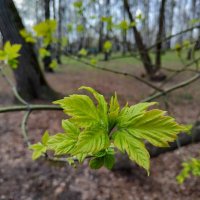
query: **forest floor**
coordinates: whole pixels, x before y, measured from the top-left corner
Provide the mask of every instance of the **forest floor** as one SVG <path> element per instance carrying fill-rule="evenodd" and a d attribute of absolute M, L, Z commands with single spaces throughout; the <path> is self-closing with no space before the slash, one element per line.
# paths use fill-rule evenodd
<path fill-rule="evenodd" d="M 24 143 L 21 133 L 20 124 L 23 115 L 23 111 L 16 113 L 10 113 L 0 114 L 0 200 L 105 200 L 168 200 L 196 200 L 200 199 L 200 179 L 194 177 L 187 179 L 183 185 L 178 185 L 175 178 L 181 169 L 181 163 L 192 156 L 196 157 L 199 156 L 200 144 L 192 144 L 172 152 L 163 154 L 156 158 L 151 159 L 151 172 L 149 178 L 146 174 L 144 170 L 134 165 L 129 169 L 109 171 L 104 168 L 97 171 L 89 169 L 86 162 L 75 169 L 67 165 L 63 166 L 57 163 L 50 163 L 43 160 L 31 161 L 31 152 Z M 77 92 L 77 88 L 83 85 L 91 86 L 103 94 L 109 99 L 112 94 L 116 91 L 122 106 L 127 101 L 131 104 L 136 103 L 147 96 L 153 91 L 143 84 L 132 78 L 92 69 L 85 66 L 77 66 L 72 63 L 68 62 L 54 73 L 46 75 L 49 84 L 56 90 L 66 95 Z M 200 101 L 200 91 L 199 89 L 200 79 L 191 85 L 176 91 L 168 95 L 168 108 L 170 115 L 174 116 L 180 123 L 193 123 L 199 119 L 200 111 L 199 103 Z M 60 121 L 66 117 L 61 111 L 38 111 L 31 114 L 28 124 L 28 128 L 31 141 L 35 142 L 39 140 L 44 131 L 48 129 L 52 134 L 61 130 Z M 13 99 L 11 91 L 4 81 L 0 77 L 0 106 L 12 105 Z M 120 62 L 115 61 L 105 65 L 106 67 L 116 66 L 115 70 L 127 71 L 139 76 L 143 71 L 132 67 L 129 63 L 120 68 Z M 188 72 L 181 74 L 172 80 L 167 85 L 167 87 L 184 80 L 193 74 Z M 161 109 L 165 109 L 164 98 L 159 99 Z M 153 83 L 158 86 L 162 83 Z"/>

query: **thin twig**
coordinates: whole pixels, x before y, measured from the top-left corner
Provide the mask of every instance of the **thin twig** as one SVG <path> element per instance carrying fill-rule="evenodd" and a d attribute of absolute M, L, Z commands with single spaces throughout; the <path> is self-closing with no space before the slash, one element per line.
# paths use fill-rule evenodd
<path fill-rule="evenodd" d="M 164 90 L 163 92 L 159 92 L 143 100 L 142 101 L 142 102 L 146 102 L 151 101 L 159 97 L 167 94 L 175 90 L 183 87 L 189 85 L 189 84 L 194 82 L 200 78 L 200 73 L 197 74 L 191 78 L 178 84 L 177 84 L 174 86 Z"/>
<path fill-rule="evenodd" d="M 4 79 L 12 89 L 13 92 L 15 96 L 19 101 L 20 102 L 25 105 L 28 105 L 28 102 L 23 99 L 18 92 L 15 86 L 12 82 L 8 77 L 3 68 L 1 67 L 0 66 L 0 71 L 2 76 Z"/>
<path fill-rule="evenodd" d="M 146 80 L 137 76 L 136 76 L 132 74 L 126 73 L 128 72 L 123 72 L 117 71 L 103 67 L 95 65 L 92 64 L 86 61 L 78 59 L 78 58 L 68 53 L 65 54 L 70 58 L 86 65 L 96 69 L 104 71 L 109 72 L 116 74 L 127 76 L 135 79 L 139 81 L 156 90 L 162 92 L 160 91 L 164 91 L 163 90 Z"/>
<path fill-rule="evenodd" d="M 27 111 L 24 115 L 21 123 L 21 128 L 23 137 L 25 142 L 26 142 L 27 146 L 30 146 L 31 144 L 29 140 L 27 128 L 27 125 L 28 119 L 30 115 L 31 111 Z"/>
<path fill-rule="evenodd" d="M 0 113 L 13 112 L 20 111 L 24 111 L 31 110 L 29 111 L 42 110 L 61 110 L 63 109 L 56 105 L 39 104 L 29 104 L 28 106 L 24 105 L 16 105 L 12 106 L 0 107 Z"/>

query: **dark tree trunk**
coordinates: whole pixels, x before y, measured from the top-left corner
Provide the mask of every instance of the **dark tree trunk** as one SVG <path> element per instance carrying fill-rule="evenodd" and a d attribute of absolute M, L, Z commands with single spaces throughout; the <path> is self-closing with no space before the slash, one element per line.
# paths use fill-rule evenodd
<path fill-rule="evenodd" d="M 125 29 L 123 32 L 122 30 L 123 44 L 123 50 L 122 54 L 125 55 L 126 55 L 127 49 L 127 32 Z"/>
<path fill-rule="evenodd" d="M 122 30 L 122 34 L 123 48 L 122 55 L 125 55 L 127 51 L 127 30 Z M 124 7 L 124 5 L 122 9 L 123 13 L 123 18 L 125 22 L 126 19 L 126 11 Z"/>
<path fill-rule="evenodd" d="M 103 30 L 104 24 L 101 19 L 100 23 L 99 32 L 98 48 L 98 52 L 101 53 L 103 50 Z"/>
<path fill-rule="evenodd" d="M 110 17 L 110 0 L 106 0 L 106 17 Z M 109 52 L 105 52 L 104 55 L 104 61 L 108 61 L 111 53 Z M 109 32 L 112 31 L 108 29 L 108 26 L 106 32 L 105 41 L 106 41 L 110 39 Z"/>
<path fill-rule="evenodd" d="M 143 41 L 141 34 L 138 30 L 136 26 L 133 26 L 132 29 L 134 34 L 135 40 L 140 56 L 148 77 L 149 77 L 150 80 L 155 81 L 161 81 L 165 79 L 166 77 L 163 73 L 159 72 L 153 64 L 147 48 Z M 131 22 L 135 22 L 135 20 L 131 12 L 128 0 L 124 0 L 124 6 L 126 10 L 129 17 L 129 19 Z"/>
<path fill-rule="evenodd" d="M 56 11 L 55 0 L 52 0 L 52 3 L 53 15 L 54 20 L 56 20 Z"/>
<path fill-rule="evenodd" d="M 132 27 L 132 28 L 134 35 L 136 44 L 138 48 L 141 59 L 142 62 L 146 71 L 150 78 L 153 76 L 154 72 L 154 67 L 152 63 L 151 58 L 150 59 L 149 53 L 144 43 L 143 42 L 140 32 L 137 30 L 136 26 Z M 129 20 L 132 22 L 136 21 L 135 20 L 133 17 L 132 13 L 131 13 L 129 4 L 128 0 L 124 0 L 124 6 L 126 10 L 129 17 Z"/>
<path fill-rule="evenodd" d="M 176 1 L 175 0 L 171 0 L 170 6 L 170 10 L 169 19 L 170 20 L 169 31 L 170 35 L 174 34 L 173 33 L 173 23 L 174 25 L 173 21 L 174 15 L 174 10 L 176 3 Z M 171 40 L 173 39 L 170 39 L 169 42 L 169 48 L 171 48 L 172 41 Z"/>
<path fill-rule="evenodd" d="M 12 43 L 22 44 L 22 48 L 20 52 L 21 56 L 19 58 L 19 67 L 14 71 L 14 75 L 16 80 L 17 89 L 22 97 L 29 100 L 34 98 L 51 99 L 55 98 L 56 94 L 48 85 L 45 79 L 41 70 L 32 44 L 26 43 L 22 37 L 20 36 L 19 31 L 24 28 L 21 19 L 15 6 L 12 0 L 0 0 L 0 30 L 5 41 L 9 40 Z"/>
<path fill-rule="evenodd" d="M 44 68 L 46 72 L 53 72 L 52 67 L 51 69 L 50 65 L 52 61 L 52 59 L 51 55 L 49 56 L 44 57 L 43 61 L 44 65 Z M 45 16 L 45 20 L 49 20 L 50 18 L 50 0 L 44 0 L 44 6 Z M 46 50 L 50 52 L 51 53 L 52 53 L 52 49 L 50 43 L 46 48 Z"/>
<path fill-rule="evenodd" d="M 62 5 L 62 0 L 59 0 L 58 15 L 58 38 L 57 49 L 56 56 L 58 64 L 61 64 L 61 53 L 62 51 L 61 47 L 62 37 L 62 23 L 63 9 L 64 9 Z"/>
<path fill-rule="evenodd" d="M 155 71 L 158 71 L 161 67 L 161 62 L 162 46 L 162 40 L 164 32 L 165 16 L 165 10 L 166 0 L 162 0 L 161 3 L 159 14 L 159 27 L 156 40 L 156 54 L 155 67 Z"/>

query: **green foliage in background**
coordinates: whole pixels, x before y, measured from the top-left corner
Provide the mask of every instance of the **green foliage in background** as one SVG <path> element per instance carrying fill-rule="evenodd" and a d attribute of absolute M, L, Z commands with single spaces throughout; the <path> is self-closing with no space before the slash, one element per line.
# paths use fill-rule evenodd
<path fill-rule="evenodd" d="M 28 32 L 24 29 L 20 31 L 20 35 L 24 38 L 27 43 L 35 43 L 36 41 L 36 40 L 31 33 Z"/>
<path fill-rule="evenodd" d="M 48 46 L 48 45 L 54 41 L 53 35 L 55 32 L 57 27 L 57 23 L 56 20 L 47 20 L 42 22 L 41 22 L 34 26 L 33 28 L 35 32 L 37 37 L 41 37 L 43 40 L 44 47 Z"/>
<path fill-rule="evenodd" d="M 193 158 L 190 161 L 186 162 L 185 162 L 182 164 L 183 168 L 179 175 L 176 178 L 178 183 L 181 184 L 189 177 L 192 175 L 195 176 L 200 176 L 200 160 Z"/>
<path fill-rule="evenodd" d="M 12 69 L 16 69 L 18 66 L 18 62 L 17 58 L 20 56 L 19 52 L 21 48 L 21 45 L 19 44 L 13 44 L 13 45 L 8 41 L 7 41 L 4 46 L 2 51 L 1 49 L 0 52 L 0 62 L 1 60 L 5 62 L 5 64 L 9 65 Z"/>
<path fill-rule="evenodd" d="M 110 170 L 116 161 L 114 155 L 117 149 L 123 153 L 126 152 L 131 160 L 136 162 L 140 166 L 144 168 L 149 174 L 150 162 L 150 158 L 149 153 L 145 146 L 145 141 L 147 141 L 155 146 L 162 147 L 166 147 L 170 145 L 167 143 L 174 141 L 176 138 L 178 133 L 187 129 L 186 127 L 176 123 L 172 117 L 166 115 L 166 112 L 158 109 L 148 110 L 149 107 L 154 105 L 157 103 L 140 103 L 131 106 L 127 105 L 121 109 L 116 94 L 112 96 L 109 105 L 105 100 L 104 96 L 100 94 L 92 88 L 83 86 L 79 89 L 83 89 L 91 93 L 96 101 L 95 103 L 89 96 L 81 94 L 74 94 L 54 102 L 54 104 L 58 104 L 70 118 L 62 121 L 63 132 L 50 136 L 46 132 L 42 139 L 42 142 L 35 144 L 30 147 L 33 151 L 33 159 L 35 159 L 42 155 L 47 151 L 53 151 L 56 156 L 68 156 L 68 161 L 72 164 L 74 159 L 81 162 L 86 158 L 90 159 L 89 166 L 94 169 L 97 169 L 104 166 Z"/>
<path fill-rule="evenodd" d="M 78 24 L 76 27 L 77 32 L 80 33 L 84 32 L 84 26 L 82 24 Z"/>
<path fill-rule="evenodd" d="M 56 69 L 58 67 L 58 63 L 56 59 L 53 59 L 50 64 L 50 68 L 52 69 Z"/>
<path fill-rule="evenodd" d="M 111 42 L 107 40 L 108 41 L 105 41 L 104 45 L 103 43 L 103 48 L 104 52 L 109 53 L 111 51 L 112 47 L 112 43 Z"/>
<path fill-rule="evenodd" d="M 86 49 L 82 48 L 78 53 L 78 55 L 83 56 L 87 56 L 88 53 Z"/>

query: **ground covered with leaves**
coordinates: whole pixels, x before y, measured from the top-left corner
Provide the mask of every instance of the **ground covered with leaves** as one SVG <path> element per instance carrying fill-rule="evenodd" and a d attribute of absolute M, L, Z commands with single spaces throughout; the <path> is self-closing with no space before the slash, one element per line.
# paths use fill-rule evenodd
<path fill-rule="evenodd" d="M 131 168 L 123 167 L 110 171 L 103 168 L 97 171 L 89 169 L 86 162 L 75 169 L 70 166 L 57 163 L 51 163 L 43 160 L 31 161 L 31 152 L 27 148 L 23 140 L 20 127 L 23 112 L 13 113 L 0 114 L 0 200 L 44 200 L 48 199 L 55 200 L 101 200 L 119 199 L 136 200 L 149 200 L 170 199 L 183 200 L 200 199 L 200 192 L 199 188 L 200 178 L 190 178 L 182 185 L 178 185 L 175 178 L 181 169 L 181 162 L 186 160 L 191 156 L 197 157 L 199 154 L 200 144 L 193 144 L 169 153 L 163 154 L 156 158 L 151 159 L 151 168 L 149 178 L 144 170 L 132 164 Z M 103 94 L 109 99 L 115 90 L 118 94 L 121 104 L 125 104 L 127 100 L 131 104 L 138 102 L 152 92 L 149 88 L 134 79 L 124 76 L 120 76 L 87 68 L 84 65 L 81 69 L 74 67 L 70 64 L 62 66 L 55 74 L 48 74 L 47 78 L 51 86 L 56 90 L 66 95 L 76 92 L 76 89 L 82 85 L 91 86 Z M 168 108 L 170 115 L 174 116 L 179 122 L 186 123 L 193 123 L 198 120 L 200 111 L 199 106 L 200 97 L 199 80 L 191 86 L 176 91 L 169 95 Z M 43 133 L 47 128 L 51 133 L 58 132 L 61 128 L 60 122 L 67 117 L 60 111 L 41 111 L 32 113 L 28 123 L 29 135 L 32 142 L 38 141 Z M 0 78 L 0 105 L 4 106 L 12 104 L 13 100 L 11 92 L 5 82 Z M 169 86 L 182 80 L 192 74 L 186 73 L 175 78 L 167 85 Z M 123 70 L 116 67 L 120 71 L 128 71 L 139 76 L 141 72 L 139 69 L 136 74 L 134 69 L 124 66 Z M 160 98 L 160 108 L 165 109 L 164 99 Z M 160 82 L 155 84 L 159 86 Z"/>

